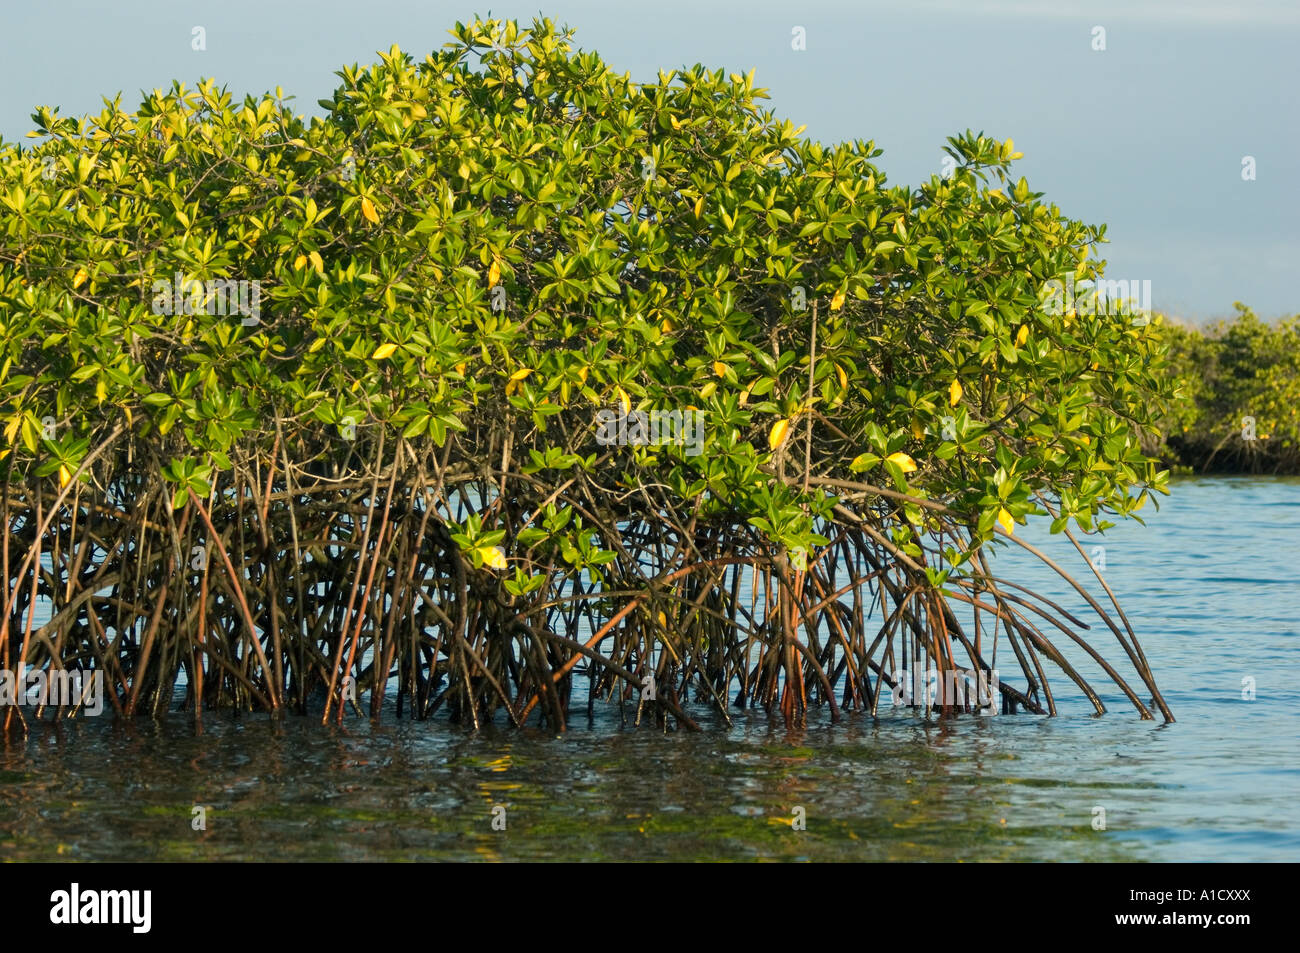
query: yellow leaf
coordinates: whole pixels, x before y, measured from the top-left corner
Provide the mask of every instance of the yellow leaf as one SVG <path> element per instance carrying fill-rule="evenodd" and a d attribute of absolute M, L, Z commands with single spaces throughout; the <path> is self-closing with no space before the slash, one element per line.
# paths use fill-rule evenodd
<path fill-rule="evenodd" d="M 314 268 L 318 273 L 323 275 L 323 261 L 320 255 L 317 251 L 312 251 L 308 256 Z"/>
<path fill-rule="evenodd" d="M 905 473 L 916 471 L 917 467 L 912 458 L 903 452 L 899 451 L 889 455 L 886 459 L 896 465 Z"/>
<path fill-rule="evenodd" d="M 300 254 L 295 260 L 293 264 L 294 270 L 301 270 L 307 263 L 307 256 Z"/>
<path fill-rule="evenodd" d="M 494 260 L 489 270 L 488 277 L 488 283 L 490 287 L 494 287 L 499 283 L 500 275 L 500 265 Z"/>
<path fill-rule="evenodd" d="M 674 130 L 680 130 L 682 126 L 681 122 L 674 116 L 670 115 L 669 117 L 671 125 Z"/>
<path fill-rule="evenodd" d="M 578 375 L 581 383 L 585 384 L 589 374 L 589 367 L 584 366 L 579 369 Z"/>
<path fill-rule="evenodd" d="M 504 569 L 507 565 L 506 559 L 503 550 L 499 547 L 486 547 L 478 549 L 486 567 L 494 569 Z"/>
<path fill-rule="evenodd" d="M 82 268 L 75 273 L 73 280 L 73 288 L 76 289 L 86 281 L 88 277 L 88 273 L 86 269 Z"/>
<path fill-rule="evenodd" d="M 65 487 L 71 479 L 71 474 L 67 467 L 61 465 L 59 469 L 59 474 L 60 488 Z"/>
<path fill-rule="evenodd" d="M 694 213 L 697 218 L 702 216 L 704 205 L 704 197 L 702 194 L 697 200 L 694 206 Z"/>
<path fill-rule="evenodd" d="M 508 380 L 506 387 L 506 395 L 510 396 L 518 392 L 521 386 L 521 382 L 529 376 L 532 372 L 532 368 L 523 368 L 513 373 Z"/>
<path fill-rule="evenodd" d="M 956 406 L 961 399 L 963 393 L 963 389 L 958 379 L 954 378 L 949 389 L 949 400 L 950 406 Z"/>
<path fill-rule="evenodd" d="M 720 361 L 713 361 L 712 368 L 717 377 L 725 377 L 727 365 Z"/>
<path fill-rule="evenodd" d="M 746 407 L 750 394 L 750 388 L 746 387 L 739 396 L 739 407 Z"/>
<path fill-rule="evenodd" d="M 1014 520 L 1010 513 L 1004 508 L 1000 508 L 997 517 L 997 521 L 1002 527 L 1007 534 L 1012 534 L 1014 530 Z"/>
<path fill-rule="evenodd" d="M 620 386 L 615 386 L 615 395 L 618 399 L 625 415 L 630 412 L 631 408 L 630 399 L 628 395 Z"/>
<path fill-rule="evenodd" d="M 1014 151 L 1014 140 L 1009 138 L 1005 142 L 1003 146 L 1002 153 L 1003 158 L 1009 158 Z"/>
<path fill-rule="evenodd" d="M 361 203 L 361 208 L 363 216 L 372 223 L 378 224 L 379 220 L 376 209 L 372 201 L 368 197 L 363 197 Z"/>
<path fill-rule="evenodd" d="M 717 385 L 716 381 L 708 381 L 700 388 L 700 397 L 707 400 L 709 398 L 713 396 L 717 389 Z"/>
<path fill-rule="evenodd" d="M 1029 331 L 1027 323 L 1026 325 L 1022 325 L 1016 336 L 1016 345 L 1019 347 L 1023 347 L 1028 339 Z"/>
<path fill-rule="evenodd" d="M 106 399 L 107 393 L 105 381 L 101 378 L 96 381 L 96 392 L 97 404 L 101 404 Z"/>
<path fill-rule="evenodd" d="M 842 389 L 847 389 L 848 385 L 847 376 L 843 368 L 836 364 L 835 367 L 839 382 Z"/>
<path fill-rule="evenodd" d="M 397 345 L 390 343 L 386 343 L 379 346 L 372 355 L 372 360 L 381 360 L 389 357 L 396 351 Z"/>
<path fill-rule="evenodd" d="M 662 627 L 667 628 L 668 623 L 666 615 L 663 611 L 658 611 L 658 621 Z"/>
<path fill-rule="evenodd" d="M 665 318 L 661 323 L 661 332 L 665 333 L 669 333 L 675 330 L 676 326 L 670 318 Z"/>
<path fill-rule="evenodd" d="M 774 451 L 783 444 L 787 436 L 790 426 L 790 419 L 783 418 L 774 423 L 769 433 L 769 448 Z"/>
<path fill-rule="evenodd" d="M 467 365 L 464 361 L 456 365 L 455 368 L 456 372 L 462 376 L 466 373 Z"/>
<path fill-rule="evenodd" d="M 831 301 L 830 308 L 831 311 L 836 311 L 842 308 L 845 302 L 845 292 L 842 290 L 836 292 Z"/>
<path fill-rule="evenodd" d="M 924 431 L 919 421 L 913 420 L 911 424 L 911 431 L 915 439 L 919 440 L 923 438 L 924 434 Z"/>

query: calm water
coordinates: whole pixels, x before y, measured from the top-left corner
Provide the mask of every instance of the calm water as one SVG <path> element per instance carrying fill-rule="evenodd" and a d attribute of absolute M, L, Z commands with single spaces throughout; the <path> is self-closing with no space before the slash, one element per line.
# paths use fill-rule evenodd
<path fill-rule="evenodd" d="M 1148 526 L 1118 525 L 1104 539 L 1105 575 L 1129 615 L 1178 722 L 1169 726 L 1140 721 L 1114 689 L 1103 695 L 1110 711 L 1099 719 L 1066 680 L 1053 679 L 1062 715 L 924 720 L 905 709 L 790 734 L 761 715 L 739 714 L 731 730 L 708 720 L 704 734 L 623 728 L 613 710 L 588 727 L 581 718 L 564 737 L 498 728 L 476 735 L 439 721 L 323 729 L 316 720 L 207 717 L 201 738 L 184 715 L 123 725 L 107 717 L 49 726 L 0 742 L 0 859 L 544 859 L 1179 860 L 1300 860 L 1300 581 L 1300 480 L 1180 480 L 1158 514 L 1147 507 Z M 1010 550 L 998 559 L 999 572 L 1059 597 L 1066 608 L 1085 610 L 1045 571 Z M 1063 537 L 1051 538 L 1044 527 L 1020 531 L 1082 580 L 1083 561 Z M 1093 627 L 1093 641 L 1112 662 L 1122 657 L 1117 645 Z M 207 806 L 207 831 L 191 830 L 192 806 Z M 493 808 L 504 807 L 505 831 L 492 830 Z M 806 830 L 791 829 L 796 806 L 806 815 Z M 1255 699 L 1243 700 L 1243 678 L 1254 679 Z M 1105 810 L 1105 831 L 1093 830 L 1097 807 Z M 1086 676 L 1102 674 L 1069 651 Z"/>

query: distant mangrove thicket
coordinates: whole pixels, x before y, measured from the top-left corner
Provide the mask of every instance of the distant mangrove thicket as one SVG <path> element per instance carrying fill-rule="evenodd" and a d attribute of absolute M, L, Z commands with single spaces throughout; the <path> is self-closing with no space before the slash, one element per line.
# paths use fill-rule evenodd
<path fill-rule="evenodd" d="M 3 430 L 3 665 L 102 670 L 118 714 L 213 708 L 312 711 L 339 718 L 369 697 L 369 713 L 566 726 L 575 678 L 642 715 L 693 726 L 688 706 L 760 706 L 798 724 L 811 706 L 872 712 L 917 671 L 937 674 L 938 695 L 912 701 L 949 715 L 989 704 L 959 689 L 999 670 L 994 705 L 1053 714 L 1052 671 L 1103 711 L 1093 672 L 1074 667 L 1060 646 L 1067 641 L 1144 716 L 1171 717 L 1133 630 L 1099 575 L 1091 590 L 1051 564 L 1096 614 L 1091 629 L 1051 599 L 993 573 L 991 546 L 1026 546 L 1015 529 L 1035 513 L 1076 539 L 1139 512 L 1169 479 L 1153 455 L 1176 387 L 1157 326 L 1126 314 L 1044 310 L 1040 289 L 1065 275 L 1095 280 L 1104 230 L 1071 220 L 1011 172 L 1015 145 L 970 131 L 948 140 L 955 170 L 912 187 L 888 185 L 871 141 L 821 145 L 762 107 L 751 77 L 690 67 L 636 85 L 551 25 L 474 21 L 420 62 L 394 48 L 373 66 L 347 68 L 320 118 L 296 117 L 280 93 L 238 102 L 212 81 L 150 94 L 134 113 L 115 100 L 81 121 L 40 108 L 32 148 L 0 145 L 0 417 Z"/>
<path fill-rule="evenodd" d="M 1235 319 L 1198 328 L 1165 320 L 1159 330 L 1168 346 L 1171 369 L 1183 389 L 1160 428 L 1164 438 L 1160 453 L 1169 463 L 1195 472 L 1300 474 L 1300 315 L 1265 324 L 1246 306 L 1238 302 Z"/>

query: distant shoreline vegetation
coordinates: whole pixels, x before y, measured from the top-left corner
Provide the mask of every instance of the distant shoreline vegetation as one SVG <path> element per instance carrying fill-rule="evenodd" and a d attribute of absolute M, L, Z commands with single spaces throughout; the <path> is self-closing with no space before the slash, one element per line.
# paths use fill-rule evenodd
<path fill-rule="evenodd" d="M 1166 465 L 1182 473 L 1300 475 L 1300 315 L 1267 323 L 1238 301 L 1234 318 L 1196 327 L 1165 318 L 1157 327 L 1161 338 L 1168 347 L 1169 366 L 1179 384 L 1179 394 L 1160 426 L 1162 440 L 1151 449 Z"/>

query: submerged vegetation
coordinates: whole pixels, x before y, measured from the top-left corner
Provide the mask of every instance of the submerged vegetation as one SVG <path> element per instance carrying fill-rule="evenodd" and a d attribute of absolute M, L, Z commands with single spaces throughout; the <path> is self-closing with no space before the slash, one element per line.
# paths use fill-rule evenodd
<path fill-rule="evenodd" d="M 574 679 L 657 718 L 692 725 L 688 704 L 757 705 L 799 723 L 812 705 L 872 712 L 916 669 L 938 672 L 937 712 L 970 711 L 982 702 L 955 691 L 967 676 L 999 669 L 1001 704 L 1044 714 L 1057 710 L 1047 671 L 1061 672 L 1102 712 L 1100 695 L 1057 644 L 1073 640 L 1142 715 L 1172 718 L 1127 618 L 1056 567 L 1123 651 L 1119 668 L 1080 633 L 1090 627 L 1048 599 L 992 573 L 986 556 L 1033 513 L 1075 538 L 1137 513 L 1168 479 L 1150 455 L 1174 392 L 1157 329 L 1123 315 L 1044 311 L 1039 289 L 1063 275 L 1096 278 L 1102 230 L 1068 219 L 1013 173 L 1014 143 L 969 132 L 948 141 L 955 172 L 912 188 L 888 185 L 869 141 L 823 146 L 765 110 L 750 77 L 692 68 L 635 85 L 544 20 L 527 29 L 492 21 L 457 26 L 449 46 L 418 63 L 395 48 L 369 68 L 347 68 L 322 117 L 305 122 L 277 96 L 237 102 L 211 82 L 150 95 L 133 114 L 114 101 L 81 122 L 41 108 L 34 148 L 0 144 L 0 426 L 4 426 L 1 664 L 101 669 L 119 714 L 221 708 L 314 710 L 339 719 L 369 689 L 369 714 L 426 717 L 441 709 L 464 721 L 567 724 Z M 698 443 L 643 439 L 640 413 L 704 415 Z M 610 412 L 622 422 L 616 439 L 599 439 Z"/>

